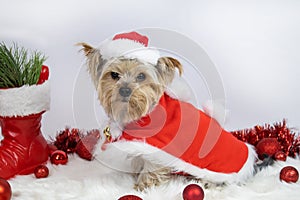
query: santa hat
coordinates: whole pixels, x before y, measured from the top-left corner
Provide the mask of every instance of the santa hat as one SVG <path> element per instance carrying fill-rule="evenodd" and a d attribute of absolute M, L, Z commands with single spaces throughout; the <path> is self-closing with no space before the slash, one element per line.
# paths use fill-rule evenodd
<path fill-rule="evenodd" d="M 126 58 L 133 59 L 137 59 L 143 62 L 147 62 L 152 64 L 156 64 L 160 56 L 158 51 L 157 49 L 148 47 L 148 43 L 149 39 L 147 37 L 140 34 L 136 32 L 130 32 L 128 33 L 123 33 L 115 35 L 112 39 L 108 39 L 103 42 L 100 46 L 99 48 L 102 55 L 102 58 L 107 60 L 115 58 L 122 56 Z"/>

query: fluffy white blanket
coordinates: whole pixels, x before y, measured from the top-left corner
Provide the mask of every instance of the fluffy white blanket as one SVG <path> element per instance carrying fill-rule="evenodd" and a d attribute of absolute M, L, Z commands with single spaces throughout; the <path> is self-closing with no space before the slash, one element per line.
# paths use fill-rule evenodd
<path fill-rule="evenodd" d="M 134 182 L 132 177 L 128 174 L 117 172 L 103 165 L 99 160 L 87 161 L 80 158 L 76 155 L 70 155 L 68 165 L 54 165 L 47 163 L 50 173 L 48 177 L 43 179 L 36 179 L 34 175 L 18 176 L 8 181 L 11 185 L 13 193 L 13 200 L 82 200 L 117 200 L 118 198 L 127 194 L 134 194 L 146 200 L 170 200 L 181 200 L 184 187 L 193 182 L 181 177 L 176 177 L 167 184 L 151 188 L 143 192 L 138 192 L 133 189 Z M 291 184 L 279 181 L 279 176 L 280 170 L 285 166 L 290 165 L 296 167 L 300 172 L 300 160 L 288 158 L 287 162 L 277 162 L 272 166 L 270 166 L 261 171 L 244 185 L 232 185 L 214 188 L 204 189 L 205 195 L 205 200 L 283 200 L 287 199 L 292 200 L 300 200 L 300 180 L 296 183 Z M 204 187 L 199 183 L 200 186 Z"/>

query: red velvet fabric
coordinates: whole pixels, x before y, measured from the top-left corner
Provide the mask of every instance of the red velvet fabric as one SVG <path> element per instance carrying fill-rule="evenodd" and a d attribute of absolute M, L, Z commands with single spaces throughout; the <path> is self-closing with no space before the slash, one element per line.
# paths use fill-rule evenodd
<path fill-rule="evenodd" d="M 165 93 L 161 98 L 157 107 L 148 115 L 136 122 L 131 123 L 126 126 L 120 138 L 121 140 L 146 142 L 148 144 L 158 148 L 184 161 L 200 168 L 204 168 L 214 172 L 229 173 L 238 172 L 244 165 L 248 157 L 248 149 L 246 144 L 237 139 L 228 132 L 223 129 L 214 119 L 210 117 L 200 110 L 196 109 L 193 105 L 172 98 Z"/>

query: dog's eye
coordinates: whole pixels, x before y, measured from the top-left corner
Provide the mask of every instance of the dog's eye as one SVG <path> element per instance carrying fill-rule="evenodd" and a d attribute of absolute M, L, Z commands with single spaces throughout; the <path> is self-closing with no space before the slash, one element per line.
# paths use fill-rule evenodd
<path fill-rule="evenodd" d="M 139 82 L 144 81 L 146 77 L 144 73 L 142 73 L 138 74 L 138 76 L 136 78 L 137 81 Z"/>
<path fill-rule="evenodd" d="M 111 75 L 112 79 L 117 80 L 121 79 L 120 78 L 119 74 L 116 72 L 111 72 Z"/>

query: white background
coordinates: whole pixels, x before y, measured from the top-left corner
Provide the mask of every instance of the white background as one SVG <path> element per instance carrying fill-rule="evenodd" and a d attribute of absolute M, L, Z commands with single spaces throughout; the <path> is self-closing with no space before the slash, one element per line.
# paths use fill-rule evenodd
<path fill-rule="evenodd" d="M 203 47 L 216 66 L 222 78 L 226 95 L 226 107 L 230 110 L 229 119 L 225 127 L 230 130 L 251 127 L 258 124 L 278 122 L 286 118 L 290 127 L 300 128 L 300 83 L 300 1 L 296 0 L 218 0 L 209 0 L 205 1 L 195 0 L 186 1 L 176 0 L 128 0 L 124 1 L 110 0 L 87 0 L 83 1 L 69 0 L 53 0 L 49 1 L 33 0 L 0 0 L 0 40 L 10 45 L 13 41 L 26 48 L 40 50 L 48 56 L 46 63 L 51 69 L 51 110 L 44 115 L 43 122 L 44 135 L 55 135 L 58 130 L 64 129 L 66 125 L 84 129 L 95 128 L 99 125 L 87 116 L 83 117 L 84 121 L 78 123 L 74 117 L 73 98 L 74 85 L 78 73 L 84 61 L 84 56 L 78 52 L 79 48 L 74 45 L 78 42 L 84 41 L 97 46 L 102 41 L 118 32 L 145 27 L 156 27 L 177 31 L 189 37 Z M 89 86 L 86 90 L 93 90 L 90 80 L 86 79 Z M 84 89 L 81 101 L 87 100 Z M 97 123 L 102 123 L 100 118 Z"/>

